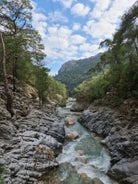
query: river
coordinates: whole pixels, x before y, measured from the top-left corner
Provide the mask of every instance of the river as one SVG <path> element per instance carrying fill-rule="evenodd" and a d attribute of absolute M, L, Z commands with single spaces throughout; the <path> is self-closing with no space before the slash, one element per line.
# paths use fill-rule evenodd
<path fill-rule="evenodd" d="M 101 144 L 100 143 L 100 138 L 98 137 L 94 134 L 87 130 L 87 129 L 77 122 L 78 116 L 80 115 L 79 113 L 75 113 L 70 111 L 70 108 L 73 102 L 69 101 L 66 107 L 62 108 L 58 107 L 58 113 L 63 122 L 66 117 L 71 117 L 75 122 L 75 124 L 68 127 L 65 127 L 66 134 L 68 134 L 74 132 L 74 131 L 79 133 L 80 137 L 78 139 L 71 141 L 65 141 L 62 152 L 58 157 L 57 160 L 59 163 L 59 167 L 56 168 L 49 171 L 49 173 L 44 178 L 45 184 L 118 184 L 106 175 L 107 170 L 110 165 L 110 157 L 107 149 Z"/>

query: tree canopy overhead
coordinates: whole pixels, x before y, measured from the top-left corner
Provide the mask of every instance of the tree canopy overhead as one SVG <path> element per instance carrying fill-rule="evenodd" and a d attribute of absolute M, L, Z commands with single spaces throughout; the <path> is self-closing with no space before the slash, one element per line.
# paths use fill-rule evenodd
<path fill-rule="evenodd" d="M 0 23 L 3 28 L 3 31 L 8 34 L 13 35 L 14 35 L 21 31 L 32 27 L 31 20 L 31 11 L 32 7 L 29 0 L 1 0 L 0 5 Z"/>

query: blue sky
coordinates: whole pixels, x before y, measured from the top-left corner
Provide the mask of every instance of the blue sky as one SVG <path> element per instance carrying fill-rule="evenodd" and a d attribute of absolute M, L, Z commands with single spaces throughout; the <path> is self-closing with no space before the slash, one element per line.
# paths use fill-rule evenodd
<path fill-rule="evenodd" d="M 137 0 L 31 0 L 32 2 L 33 9 L 32 13 L 33 17 L 33 24 L 34 28 L 38 30 L 42 38 L 42 40 L 45 46 L 45 53 L 47 54 L 46 61 L 46 66 L 51 70 L 50 74 L 55 75 L 58 71 L 62 64 L 67 61 L 75 59 L 86 58 L 94 55 L 103 50 L 98 49 L 100 42 L 107 38 L 112 38 L 115 31 L 118 27 L 120 20 L 120 18 L 126 10 L 127 11 Z"/>

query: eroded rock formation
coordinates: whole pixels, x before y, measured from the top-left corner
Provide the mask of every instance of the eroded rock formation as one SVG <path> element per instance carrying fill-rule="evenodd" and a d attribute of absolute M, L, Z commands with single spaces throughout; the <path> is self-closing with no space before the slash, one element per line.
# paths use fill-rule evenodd
<path fill-rule="evenodd" d="M 138 120 L 135 113 L 135 117 L 127 116 L 123 114 L 116 110 L 111 109 L 107 107 L 97 107 L 93 106 L 84 112 L 79 119 L 80 124 L 81 123 L 92 131 L 99 135 L 103 137 L 105 139 L 101 142 L 108 146 L 111 156 L 111 166 L 109 169 L 108 174 L 124 184 L 135 184 L 138 180 L 138 124 L 137 120 Z"/>

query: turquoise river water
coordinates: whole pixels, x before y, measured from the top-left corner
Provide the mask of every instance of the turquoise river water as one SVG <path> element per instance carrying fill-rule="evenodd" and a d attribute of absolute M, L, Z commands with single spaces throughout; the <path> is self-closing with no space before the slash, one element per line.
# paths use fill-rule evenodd
<path fill-rule="evenodd" d="M 73 102 L 68 102 L 66 107 L 64 108 L 58 108 L 58 113 L 62 120 L 63 122 L 66 117 L 70 117 L 71 118 L 76 122 L 75 124 L 68 127 L 65 127 L 66 133 L 66 134 L 74 132 L 74 131 L 79 133 L 80 137 L 80 138 L 77 139 L 72 141 L 65 141 L 62 152 L 58 157 L 57 160 L 60 164 L 58 168 L 53 169 L 48 173 L 46 177 L 44 177 L 45 184 L 117 184 L 117 182 L 113 181 L 111 178 L 106 175 L 107 170 L 110 165 L 110 157 L 108 151 L 100 142 L 100 138 L 96 136 L 96 135 L 92 133 L 80 124 L 77 122 L 78 116 L 81 114 L 72 112 L 71 113 L 70 108 Z"/>

